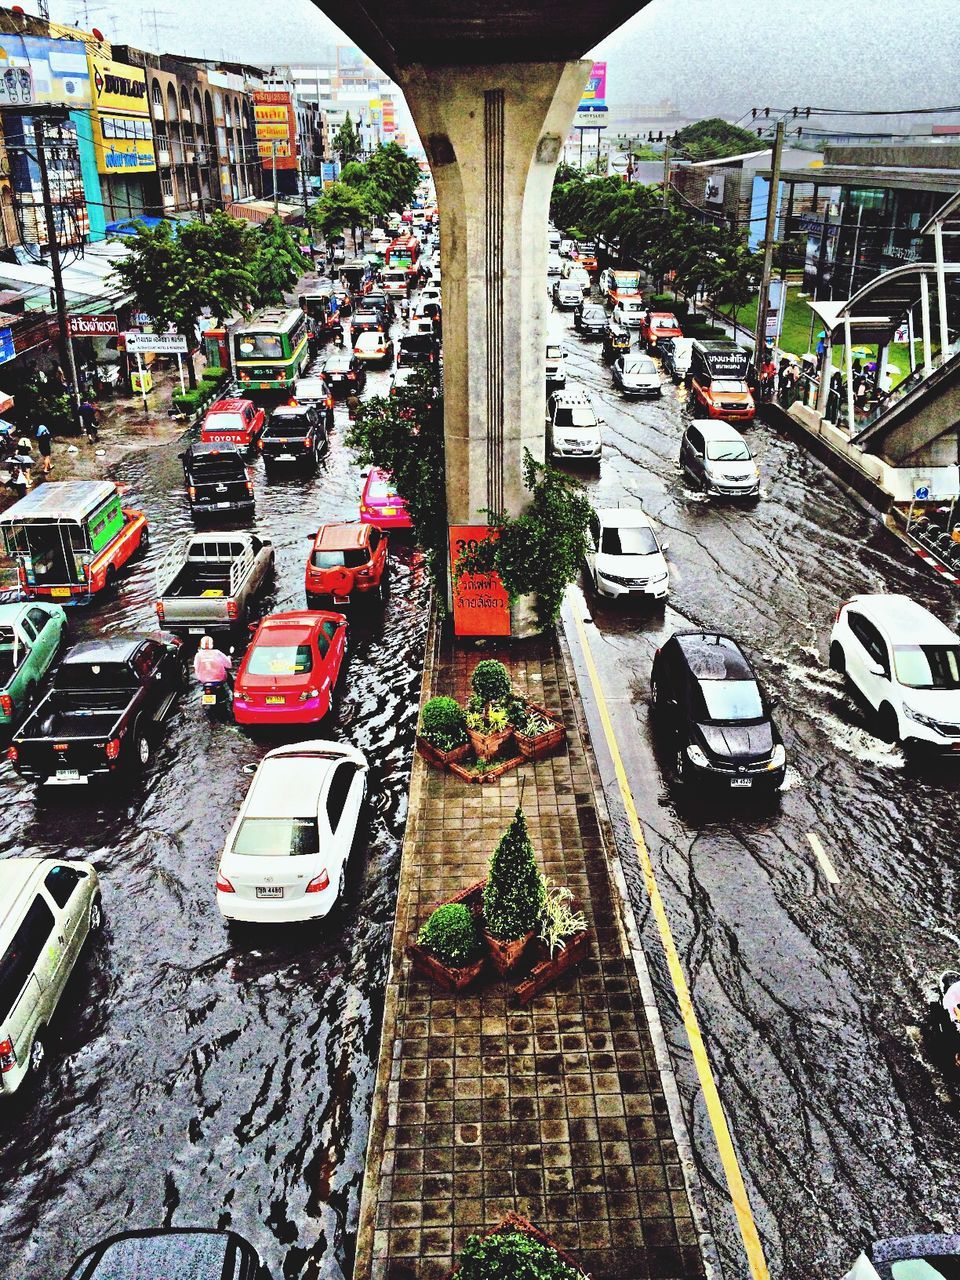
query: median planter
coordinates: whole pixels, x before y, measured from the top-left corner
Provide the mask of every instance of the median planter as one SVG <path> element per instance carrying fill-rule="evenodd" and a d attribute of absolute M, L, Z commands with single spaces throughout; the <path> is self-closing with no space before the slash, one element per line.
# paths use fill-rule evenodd
<path fill-rule="evenodd" d="M 513 736 L 513 730 L 508 726 L 503 729 L 488 729 L 484 730 L 474 729 L 468 726 L 467 730 L 471 746 L 479 760 L 493 760 Z"/>
<path fill-rule="evenodd" d="M 505 940 L 497 938 L 484 929 L 483 938 L 490 959 L 498 974 L 502 977 L 506 976 L 518 966 L 534 936 L 534 929 L 519 938 Z"/>
<path fill-rule="evenodd" d="M 449 765 L 450 772 L 464 781 L 471 783 L 491 783 L 495 781 L 503 774 L 519 766 L 524 763 L 524 756 L 516 755 L 504 759 L 478 760 L 470 764 L 463 761 L 452 761 Z"/>
<path fill-rule="evenodd" d="M 541 758 L 562 744 L 566 738 L 566 731 L 561 721 L 543 708 L 525 699 L 516 698 L 510 713 L 516 745 L 522 756 L 529 760 Z"/>
<path fill-rule="evenodd" d="M 444 768 L 469 756 L 470 744 L 467 733 L 464 712 L 455 699 L 444 696 L 432 697 L 425 705 L 421 713 L 417 747 L 422 756 L 437 767 Z"/>
<path fill-rule="evenodd" d="M 445 903 L 436 908 L 418 933 L 416 942 L 409 945 L 407 951 L 416 970 L 431 978 L 441 989 L 455 993 L 466 988 L 480 976 L 486 963 L 478 931 L 476 913 L 462 899 L 472 892 L 468 890 L 465 894 L 459 895 L 460 900 Z M 473 885 L 478 903 L 482 890 Z"/>
<path fill-rule="evenodd" d="M 444 751 L 430 743 L 423 737 L 418 735 L 416 742 L 417 748 L 422 757 L 437 768 L 448 769 L 454 764 L 465 760 L 471 752 L 471 745 L 469 741 L 448 751 Z"/>
<path fill-rule="evenodd" d="M 525 1006 L 541 992 L 555 982 L 565 973 L 580 963 L 586 957 L 591 932 L 586 928 L 569 938 L 561 948 L 551 956 L 545 944 L 539 943 L 537 950 L 538 957 L 528 976 L 515 987 L 515 995 L 520 1005 Z"/>
<path fill-rule="evenodd" d="M 450 1274 L 449 1280 L 486 1280 L 493 1276 L 509 1277 L 519 1275 L 532 1277 L 549 1276 L 557 1280 L 591 1280 L 589 1273 L 583 1270 L 572 1256 L 544 1232 L 517 1213 L 509 1211 L 494 1228 L 481 1234 L 469 1237 L 458 1259 L 458 1265 Z"/>
<path fill-rule="evenodd" d="M 532 939 L 546 904 L 546 891 L 542 875 L 536 864 L 523 809 L 518 807 L 510 825 L 500 840 L 491 858 L 490 868 L 483 896 L 483 938 L 492 963 L 501 976 L 508 974 L 520 963 Z"/>
<path fill-rule="evenodd" d="M 414 970 L 431 979 L 440 989 L 453 993 L 457 993 L 469 987 L 482 973 L 485 965 L 485 956 L 481 954 L 476 961 L 471 964 L 459 967 L 451 967 L 444 964 L 425 948 L 416 943 L 411 943 L 407 949 L 407 954 L 411 958 Z"/>

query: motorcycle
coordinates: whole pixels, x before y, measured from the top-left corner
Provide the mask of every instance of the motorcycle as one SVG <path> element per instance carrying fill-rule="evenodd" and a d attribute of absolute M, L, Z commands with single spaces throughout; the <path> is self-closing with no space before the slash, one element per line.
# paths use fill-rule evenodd
<path fill-rule="evenodd" d="M 232 708 L 232 690 L 228 679 L 217 682 L 204 682 L 201 686 L 200 704 L 203 708 L 214 713 L 222 709 L 228 711 Z"/>

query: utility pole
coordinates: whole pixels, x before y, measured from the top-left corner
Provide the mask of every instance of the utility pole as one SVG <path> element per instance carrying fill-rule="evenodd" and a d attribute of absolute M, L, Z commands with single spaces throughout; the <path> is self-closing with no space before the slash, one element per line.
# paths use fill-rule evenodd
<path fill-rule="evenodd" d="M 278 217 L 279 211 L 279 204 L 277 182 L 277 141 L 273 139 L 271 143 L 272 163 L 273 198 L 274 210 L 274 214 Z"/>
<path fill-rule="evenodd" d="M 206 215 L 205 202 L 203 192 L 203 180 L 201 167 L 199 157 L 195 157 L 195 162 L 196 174 L 198 186 L 198 195 L 200 220 L 202 224 L 206 224 Z"/>
<path fill-rule="evenodd" d="M 767 317 L 778 200 L 784 128 L 783 120 L 777 122 L 772 158 L 770 184 L 766 217 L 763 266 L 758 303 L 754 358 L 754 362 L 758 375 L 763 363 L 763 353 L 766 343 L 766 321 Z"/>
<path fill-rule="evenodd" d="M 305 156 L 301 155 L 300 162 L 300 167 L 302 184 L 304 208 L 304 216 L 306 220 L 310 207 L 309 203 L 308 184 Z"/>
<path fill-rule="evenodd" d="M 69 333 L 67 312 L 52 198 L 46 157 L 44 119 L 39 116 L 34 116 L 34 129 L 41 183 L 43 203 L 54 284 L 54 291 L 60 338 L 60 348 L 63 364 L 69 372 L 69 377 L 73 390 L 74 410 L 79 410 L 80 394 L 72 341 Z"/>
<path fill-rule="evenodd" d="M 662 206 L 664 210 L 669 208 L 670 169 L 671 153 L 671 149 L 669 142 L 665 144 L 664 157 L 664 167 L 662 201 Z"/>

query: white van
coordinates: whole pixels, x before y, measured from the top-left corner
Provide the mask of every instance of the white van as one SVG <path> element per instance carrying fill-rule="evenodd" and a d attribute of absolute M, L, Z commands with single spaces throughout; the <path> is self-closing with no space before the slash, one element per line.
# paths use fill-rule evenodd
<path fill-rule="evenodd" d="M 410 294 L 410 278 L 406 269 L 401 267 L 387 267 L 382 270 L 381 276 L 383 288 L 388 297 L 396 299 L 408 298 Z"/>
<path fill-rule="evenodd" d="M 101 928 L 103 916 L 98 876 L 93 866 L 85 861 L 67 862 L 55 859 L 13 858 L 0 861 L 0 1095 L 14 1093 L 29 1074 L 38 1073 L 45 1059 L 47 1028 L 87 936 Z"/>

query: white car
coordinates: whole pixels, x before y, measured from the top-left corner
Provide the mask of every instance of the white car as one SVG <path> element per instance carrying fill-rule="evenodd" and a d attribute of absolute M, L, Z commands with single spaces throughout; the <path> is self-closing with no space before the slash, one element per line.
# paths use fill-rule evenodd
<path fill-rule="evenodd" d="M 669 572 L 663 553 L 668 547 L 668 543 L 661 543 L 647 515 L 639 508 L 604 508 L 595 511 L 590 519 L 588 543 L 592 545 L 587 555 L 587 568 L 597 592 L 601 595 L 613 598 L 634 595 L 645 596 L 660 601 L 666 600 L 669 589 Z"/>
<path fill-rule="evenodd" d="M 950 751 L 960 751 L 960 639 L 927 609 L 906 596 L 894 594 L 867 594 L 854 597 L 840 605 L 830 637 L 830 667 L 844 674 L 877 716 L 880 735 L 887 741 L 899 741 L 906 745 L 925 743 Z"/>
<path fill-rule="evenodd" d="M 550 453 L 553 458 L 600 465 L 602 453 L 600 426 L 604 420 L 599 418 L 590 401 L 584 394 L 576 391 L 558 390 L 549 395 L 546 411 L 547 429 Z"/>
<path fill-rule="evenodd" d="M 547 263 L 547 273 L 548 277 L 560 277 L 562 269 L 562 261 L 558 253 L 552 251 L 548 254 Z"/>
<path fill-rule="evenodd" d="M 565 354 L 562 347 L 553 343 L 548 343 L 546 347 L 546 354 L 545 371 L 548 388 L 560 389 L 565 387 L 566 383 Z"/>
<path fill-rule="evenodd" d="M 629 352 L 617 357 L 612 366 L 612 375 L 615 383 L 624 395 L 662 397 L 662 389 L 658 370 L 651 357 L 636 353 Z"/>
<path fill-rule="evenodd" d="M 584 297 L 588 296 L 592 288 L 589 273 L 575 262 L 571 261 L 564 264 L 562 275 L 566 281 L 579 287 Z"/>
<path fill-rule="evenodd" d="M 442 298 L 440 286 L 431 284 L 424 287 L 420 292 L 418 296 L 418 306 L 431 302 L 442 305 Z"/>
<path fill-rule="evenodd" d="M 614 321 L 631 330 L 639 330 L 647 309 L 641 295 L 629 295 L 620 297 L 613 309 L 612 317 Z"/>
<path fill-rule="evenodd" d="M 317 740 L 286 745 L 269 752 L 260 763 L 221 854 L 216 881 L 216 903 L 227 921 L 263 923 L 282 923 L 326 917 L 343 894 L 347 865 L 366 791 L 368 766 L 363 753 L 349 745 Z"/>
<path fill-rule="evenodd" d="M 569 258 L 575 250 L 575 242 L 571 239 L 565 238 L 560 240 L 559 247 L 560 256 Z"/>
<path fill-rule="evenodd" d="M 559 280 L 553 285 L 552 294 L 553 306 L 563 310 L 574 310 L 582 304 L 582 294 L 578 285 L 574 282 L 563 280 Z"/>

